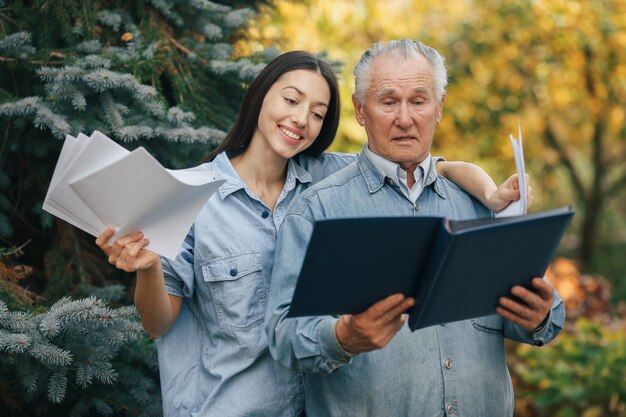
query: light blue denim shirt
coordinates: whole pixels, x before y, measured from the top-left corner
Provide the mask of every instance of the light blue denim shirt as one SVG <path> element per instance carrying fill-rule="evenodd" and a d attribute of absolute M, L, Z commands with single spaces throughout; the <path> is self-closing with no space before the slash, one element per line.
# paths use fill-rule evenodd
<path fill-rule="evenodd" d="M 358 161 L 305 191 L 293 205 L 283 223 L 278 239 L 266 319 L 270 351 L 277 360 L 290 368 L 305 371 L 305 405 L 307 415 L 315 417 L 334 416 L 338 417 L 423 416 L 510 417 L 513 413 L 514 394 L 505 359 L 504 339 L 508 338 L 535 345 L 541 345 L 553 339 L 561 329 L 565 312 L 558 294 L 547 322 L 535 332 L 529 332 L 496 315 L 430 327 L 413 332 L 405 325 L 385 348 L 353 356 L 343 351 L 335 336 L 336 316 L 286 318 L 295 285 L 315 220 L 344 217 L 440 215 L 459 220 L 489 216 L 490 212 L 478 202 L 445 178 L 438 176 L 432 160 L 423 192 L 415 205 L 381 172 L 362 153 Z M 376 247 L 373 241 L 371 256 L 376 256 Z"/>
<path fill-rule="evenodd" d="M 247 188 L 232 166 L 226 154 L 222 153 L 204 167 L 214 171 L 215 178 L 227 180 L 209 200 L 198 215 L 178 255 L 174 260 L 162 259 L 167 293 L 185 298 L 180 315 L 171 330 L 157 341 L 159 364 L 165 416 L 243 416 L 292 417 L 300 415 L 303 403 L 302 375 L 279 364 L 270 357 L 263 325 L 278 230 L 287 213 L 287 209 L 296 196 L 310 185 L 356 160 L 356 155 L 338 154 L 324 154 L 317 158 L 302 156 L 289 160 L 285 185 L 273 212 Z"/>

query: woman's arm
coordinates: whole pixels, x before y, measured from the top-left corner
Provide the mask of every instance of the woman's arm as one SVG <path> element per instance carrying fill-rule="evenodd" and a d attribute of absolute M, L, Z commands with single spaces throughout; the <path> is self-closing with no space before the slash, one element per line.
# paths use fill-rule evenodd
<path fill-rule="evenodd" d="M 471 163 L 460 161 L 438 161 L 436 164 L 437 171 L 458 185 L 494 212 L 499 212 L 513 201 L 520 199 L 519 184 L 516 173 L 510 177 L 498 187 L 492 179 L 483 169 L 476 165 Z M 529 206 L 532 202 L 532 188 L 528 186 L 527 194 Z M 529 176 L 526 174 L 527 184 L 529 183 Z"/>
<path fill-rule="evenodd" d="M 177 319 L 182 303 L 182 298 L 168 294 L 165 288 L 164 278 L 160 256 L 144 247 L 150 242 L 143 237 L 143 233 L 137 232 L 118 238 L 112 245 L 108 244 L 109 239 L 114 235 L 114 228 L 107 228 L 96 240 L 96 244 L 108 257 L 109 263 L 126 272 L 137 272 L 137 281 L 135 289 L 134 300 L 144 328 L 154 338 L 160 337 L 168 331 Z"/>

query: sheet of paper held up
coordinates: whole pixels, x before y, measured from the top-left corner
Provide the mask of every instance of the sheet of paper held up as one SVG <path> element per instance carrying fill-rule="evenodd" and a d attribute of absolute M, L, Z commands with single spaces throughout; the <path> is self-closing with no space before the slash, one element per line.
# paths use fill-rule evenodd
<path fill-rule="evenodd" d="M 208 199 L 225 181 L 216 179 L 212 171 L 199 167 L 181 170 L 167 170 L 142 147 L 130 152 L 97 130 L 89 137 L 81 134 L 76 138 L 68 135 L 61 152 L 43 206 L 44 210 L 95 236 L 99 235 L 108 225 L 117 229 L 113 239 L 133 231 L 142 230 L 150 242 L 149 249 L 168 258 L 175 257 L 197 214 Z"/>
<path fill-rule="evenodd" d="M 496 217 L 505 217 L 521 215 L 526 215 L 528 207 L 527 192 L 527 187 L 525 175 L 525 168 L 521 130 L 521 126 L 518 125 L 518 138 L 516 138 L 512 135 L 509 135 L 513 150 L 519 182 L 520 195 L 520 199 L 511 203 L 503 210 L 496 214 Z"/>

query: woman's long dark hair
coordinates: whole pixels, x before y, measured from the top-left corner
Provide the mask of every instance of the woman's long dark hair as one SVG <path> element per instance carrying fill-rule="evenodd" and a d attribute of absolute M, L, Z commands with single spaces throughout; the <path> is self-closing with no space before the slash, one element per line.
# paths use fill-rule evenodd
<path fill-rule="evenodd" d="M 336 76 L 331 66 L 324 60 L 304 51 L 291 51 L 280 55 L 268 63 L 258 76 L 254 79 L 245 93 L 236 119 L 232 127 L 221 144 L 204 158 L 204 162 L 211 161 L 220 153 L 224 151 L 234 151 L 239 152 L 248 147 L 258 123 L 258 119 L 265 96 L 274 83 L 285 73 L 293 70 L 302 69 L 313 70 L 319 72 L 327 82 L 330 92 L 330 102 L 318 136 L 312 145 L 301 153 L 317 156 L 330 146 L 338 128 L 340 109 L 340 99 Z"/>

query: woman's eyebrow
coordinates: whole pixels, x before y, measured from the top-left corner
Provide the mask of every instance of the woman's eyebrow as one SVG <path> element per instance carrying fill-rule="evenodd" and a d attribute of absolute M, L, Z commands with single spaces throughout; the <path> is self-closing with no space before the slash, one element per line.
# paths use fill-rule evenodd
<path fill-rule="evenodd" d="M 282 89 L 283 91 L 287 89 L 291 89 L 295 90 L 298 94 L 302 96 L 306 96 L 306 94 L 298 88 L 290 85 L 283 88 Z M 328 107 L 328 103 L 321 101 L 319 101 L 314 104 Z"/>

